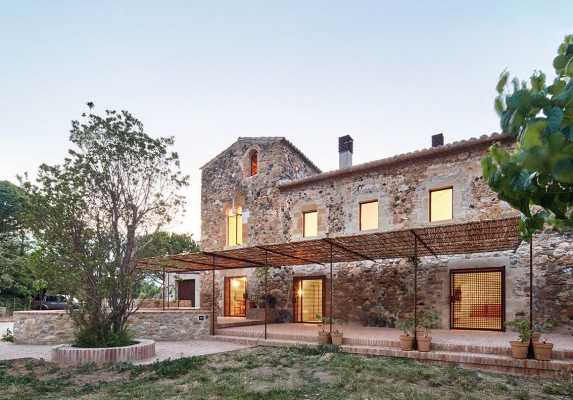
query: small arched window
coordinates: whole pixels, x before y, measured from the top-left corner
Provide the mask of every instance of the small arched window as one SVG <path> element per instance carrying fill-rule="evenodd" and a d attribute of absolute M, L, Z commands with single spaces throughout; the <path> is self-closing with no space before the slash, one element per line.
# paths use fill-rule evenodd
<path fill-rule="evenodd" d="M 257 174 L 258 172 L 258 152 L 255 150 L 253 150 L 250 155 L 250 176 L 253 176 Z"/>

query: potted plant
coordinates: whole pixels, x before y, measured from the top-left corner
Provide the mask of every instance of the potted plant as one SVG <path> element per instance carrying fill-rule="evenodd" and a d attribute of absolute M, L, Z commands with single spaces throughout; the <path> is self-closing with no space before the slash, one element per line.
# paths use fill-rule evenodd
<path fill-rule="evenodd" d="M 527 357 L 530 341 L 531 341 L 532 331 L 529 326 L 529 321 L 522 319 L 515 320 L 509 321 L 506 324 L 507 327 L 513 330 L 518 332 L 519 336 L 519 341 L 510 341 L 512 357 L 516 359 L 526 359 Z"/>
<path fill-rule="evenodd" d="M 439 319 L 438 315 L 435 311 L 431 310 L 432 311 L 422 312 L 418 321 L 418 325 L 422 328 L 421 335 L 417 335 L 417 347 L 418 351 L 425 352 L 429 352 L 431 349 L 431 338 L 430 334 L 432 329 L 437 328 Z"/>
<path fill-rule="evenodd" d="M 539 361 L 547 361 L 551 360 L 552 356 L 553 343 L 549 343 L 544 339 L 541 338 L 541 334 L 546 332 L 552 329 L 554 325 L 552 321 L 549 320 L 542 323 L 535 323 L 531 341 L 532 341 L 535 359 Z"/>
<path fill-rule="evenodd" d="M 331 336 L 328 327 L 328 323 L 327 318 L 322 318 L 322 322 L 319 324 L 318 337 L 318 344 L 321 345 L 327 345 L 331 343 Z M 320 319 L 320 316 L 317 316 L 317 319 Z"/>
<path fill-rule="evenodd" d="M 400 337 L 400 346 L 401 350 L 405 351 L 409 351 L 413 350 L 414 340 L 412 334 L 414 327 L 414 322 L 413 318 L 407 318 L 403 319 L 399 319 L 397 325 L 403 333 Z"/>
<path fill-rule="evenodd" d="M 343 344 L 343 331 L 341 327 L 341 325 L 343 321 L 341 320 L 336 320 L 337 323 L 336 323 L 334 328 L 331 334 L 331 340 L 333 345 L 335 345 L 339 346 Z"/>

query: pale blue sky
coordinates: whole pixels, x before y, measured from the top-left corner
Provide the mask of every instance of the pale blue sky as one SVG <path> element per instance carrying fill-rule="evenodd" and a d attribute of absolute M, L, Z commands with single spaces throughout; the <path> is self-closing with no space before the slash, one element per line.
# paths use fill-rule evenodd
<path fill-rule="evenodd" d="M 448 142 L 498 131 L 498 122 L 492 106 L 496 79 L 505 66 L 524 79 L 536 68 L 551 72 L 551 61 L 564 34 L 573 33 L 573 0 L 422 1 L 320 2 L 236 1 L 230 2 L 154 1 L 2 1 L 0 25 L 0 179 L 14 180 L 16 174 L 35 171 L 40 162 L 58 163 L 66 153 L 70 120 L 79 117 L 87 100 L 95 101 L 97 109 L 112 108 L 128 109 L 142 120 L 152 135 L 174 135 L 184 170 L 192 176 L 187 215 L 172 228 L 199 234 L 200 166 L 241 136 L 286 136 L 324 170 L 337 168 L 337 137 L 349 133 L 355 138 L 355 164 L 429 146 L 431 134 L 443 132 Z"/>

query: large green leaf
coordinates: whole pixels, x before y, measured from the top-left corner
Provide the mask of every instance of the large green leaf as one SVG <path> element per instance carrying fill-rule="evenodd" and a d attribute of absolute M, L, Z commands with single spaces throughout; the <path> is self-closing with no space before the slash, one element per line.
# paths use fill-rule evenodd
<path fill-rule="evenodd" d="M 541 134 L 543 130 L 544 130 L 548 123 L 546 120 L 537 120 L 528 124 L 523 135 L 521 142 L 525 150 L 538 146 L 542 146 Z"/>
<path fill-rule="evenodd" d="M 562 156 L 553 163 L 553 174 L 557 180 L 563 183 L 568 184 L 573 184 L 573 157 Z"/>

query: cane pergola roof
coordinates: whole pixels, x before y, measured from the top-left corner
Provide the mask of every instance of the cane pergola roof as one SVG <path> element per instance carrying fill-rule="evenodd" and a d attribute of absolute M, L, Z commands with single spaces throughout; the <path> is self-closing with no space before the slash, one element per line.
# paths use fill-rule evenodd
<path fill-rule="evenodd" d="M 516 250 L 521 241 L 519 233 L 519 217 L 477 221 L 458 224 L 435 225 L 418 228 L 321 238 L 248 247 L 239 247 L 227 250 L 209 252 L 203 251 L 150 258 L 138 261 L 138 268 L 153 271 L 178 272 L 188 272 L 262 267 L 269 266 L 273 267 L 346 262 L 369 260 L 375 262 L 383 259 L 481 253 L 497 251 Z"/>

